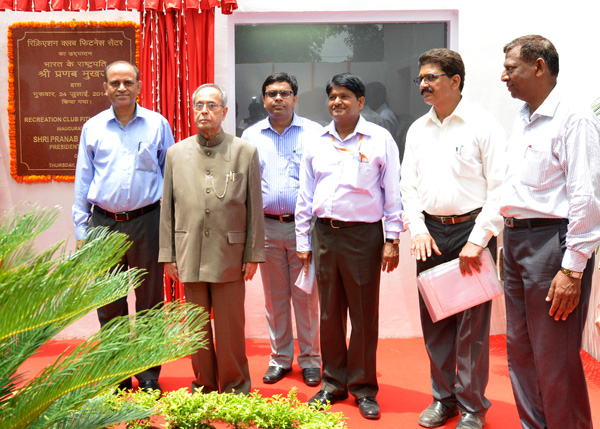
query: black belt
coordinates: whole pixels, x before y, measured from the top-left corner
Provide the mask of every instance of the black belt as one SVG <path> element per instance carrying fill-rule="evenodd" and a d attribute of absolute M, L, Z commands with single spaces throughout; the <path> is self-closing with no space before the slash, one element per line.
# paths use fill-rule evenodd
<path fill-rule="evenodd" d="M 510 228 L 529 228 L 545 226 L 558 224 L 563 223 L 568 223 L 568 219 L 558 218 L 538 218 L 518 219 L 511 217 L 504 217 L 504 225 Z"/>
<path fill-rule="evenodd" d="M 349 222 L 343 221 L 327 218 L 318 218 L 317 221 L 324 224 L 330 225 L 333 229 L 354 227 L 363 225 L 370 224 L 369 222 Z"/>
<path fill-rule="evenodd" d="M 474 221 L 481 212 L 483 210 L 480 208 L 466 214 L 446 216 L 439 216 L 433 215 L 423 212 L 426 217 L 433 220 L 441 223 L 445 225 L 458 224 L 470 221 Z"/>
<path fill-rule="evenodd" d="M 278 215 L 269 214 L 265 213 L 264 216 L 268 218 L 278 220 L 283 223 L 287 223 L 294 222 L 295 219 L 294 214 Z"/>
<path fill-rule="evenodd" d="M 115 213 L 107 211 L 96 205 L 94 205 L 93 210 L 101 214 L 106 217 L 114 219 L 118 221 L 128 221 L 150 212 L 161 206 L 158 200 L 156 203 L 131 211 L 127 211 Z"/>

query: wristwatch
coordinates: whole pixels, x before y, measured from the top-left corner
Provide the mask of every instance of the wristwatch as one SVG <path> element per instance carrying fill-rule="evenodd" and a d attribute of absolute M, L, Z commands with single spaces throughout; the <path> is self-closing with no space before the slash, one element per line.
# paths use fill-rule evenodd
<path fill-rule="evenodd" d="M 583 274 L 582 272 L 578 272 L 568 269 L 561 267 L 560 270 L 562 273 L 569 277 L 570 277 L 577 279 L 581 279 Z"/>
<path fill-rule="evenodd" d="M 386 238 L 386 242 L 389 243 L 393 244 L 394 245 L 398 245 L 399 243 L 399 239 Z"/>

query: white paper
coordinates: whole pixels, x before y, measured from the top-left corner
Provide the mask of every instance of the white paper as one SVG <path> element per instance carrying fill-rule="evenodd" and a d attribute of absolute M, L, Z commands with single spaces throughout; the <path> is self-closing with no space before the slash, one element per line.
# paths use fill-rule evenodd
<path fill-rule="evenodd" d="M 482 272 L 478 273 L 472 268 L 473 275 L 461 275 L 458 258 L 425 271 L 418 276 L 417 281 L 419 289 L 429 311 L 431 317 L 434 322 L 474 306 L 490 300 L 503 293 L 502 286 L 498 280 L 496 269 L 488 249 L 486 249 L 481 255 L 482 264 L 479 268 Z"/>
<path fill-rule="evenodd" d="M 311 294 L 315 280 L 315 271 L 314 260 L 312 260 L 308 267 L 308 273 L 305 275 L 304 267 L 302 268 L 298 277 L 295 283 L 295 287 L 296 286 L 307 294 Z"/>
<path fill-rule="evenodd" d="M 504 256 L 503 247 L 499 247 L 498 249 L 497 256 L 498 254 L 497 261 L 497 276 L 499 281 L 502 282 L 504 281 Z"/>

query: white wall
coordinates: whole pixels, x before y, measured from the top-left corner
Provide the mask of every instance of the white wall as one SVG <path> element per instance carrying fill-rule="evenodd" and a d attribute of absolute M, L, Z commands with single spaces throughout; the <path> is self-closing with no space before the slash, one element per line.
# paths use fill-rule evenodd
<path fill-rule="evenodd" d="M 509 133 L 519 102 L 511 99 L 500 79 L 503 60 L 502 46 L 517 36 L 535 33 L 548 37 L 556 46 L 561 57 L 560 86 L 587 105 L 600 96 L 600 80 L 597 76 L 600 66 L 600 59 L 596 42 L 597 23 L 600 18 L 600 6 L 597 1 L 589 0 L 574 2 L 523 1 L 516 4 L 462 0 L 434 0 L 424 3 L 387 0 L 368 2 L 361 0 L 305 0 L 301 1 L 238 0 L 239 8 L 231 17 L 216 13 L 215 80 L 228 88 L 230 94 L 235 94 L 233 33 L 235 22 L 326 22 L 336 19 L 346 22 L 374 19 L 384 21 L 402 21 L 429 20 L 432 16 L 455 17 L 450 33 L 450 47 L 459 51 L 465 61 L 467 73 L 464 96 L 496 115 Z M 64 183 L 34 184 L 18 184 L 9 175 L 8 122 L 6 111 L 7 68 L 0 66 L 0 108 L 0 207 L 2 211 L 21 200 L 36 201 L 43 205 L 61 205 L 63 213 L 53 228 L 37 242 L 43 247 L 57 240 L 67 239 L 70 246 L 74 248 L 73 231 L 70 210 L 72 203 L 72 184 Z M 411 337 L 421 335 L 418 318 L 414 263 L 408 252 L 409 236 L 401 236 L 401 265 L 394 273 L 382 277 L 380 331 L 382 337 Z M 112 12 L 94 13 L 24 13 L 0 12 L 0 34 L 6 34 L 7 25 L 17 20 L 38 21 L 81 19 L 106 20 L 121 19 L 138 20 L 138 13 Z M 247 336 L 252 337 L 267 337 L 261 282 L 258 275 L 247 287 Z M 83 323 L 79 323 L 66 332 L 64 336 L 82 336 L 95 328 L 95 315 L 90 315 Z M 493 333 L 503 332 L 505 323 L 502 298 L 494 303 Z M 585 336 L 589 345 L 598 340 L 598 332 L 588 329 Z M 234 131 L 234 115 L 230 115 L 225 129 L 229 132 Z M 0 58 L 7 62 L 5 44 L 0 44 Z M 600 300 L 596 278 L 594 302 Z M 595 304 L 590 315 L 595 314 Z"/>
<path fill-rule="evenodd" d="M 595 41 L 600 10 L 598 1 L 589 0 L 572 3 L 553 1 L 526 1 L 511 5 L 500 2 L 482 2 L 463 0 L 434 0 L 424 3 L 400 2 L 396 0 L 380 0 L 373 2 L 358 0 L 333 1 L 307 0 L 300 2 L 275 2 L 268 0 L 239 0 L 239 10 L 229 17 L 217 15 L 215 41 L 216 63 L 215 80 L 228 88 L 230 94 L 235 94 L 234 57 L 234 28 L 236 23 L 245 24 L 327 22 L 390 22 L 444 20 L 450 21 L 449 46 L 461 53 L 466 65 L 466 74 L 464 96 L 495 115 L 510 134 L 514 116 L 521 103 L 511 98 L 500 78 L 504 56 L 502 49 L 506 43 L 519 36 L 529 34 L 540 34 L 550 39 L 555 45 L 560 55 L 561 70 L 558 83 L 563 90 L 587 105 L 600 96 L 600 80 L 594 77 L 595 71 L 600 70 L 600 59 Z M 401 265 L 393 274 L 382 276 L 380 334 L 383 337 L 409 337 L 421 335 L 417 305 L 417 296 L 414 276 L 415 266 L 408 252 L 409 236 L 401 236 Z M 501 297 L 494 302 L 492 333 L 505 332 L 504 304 Z M 599 356 L 600 336 L 590 322 L 584 336 L 587 349 Z M 260 291 L 249 290 L 249 301 L 256 300 L 257 305 L 249 308 L 253 320 L 260 321 Z M 600 299 L 596 274 L 589 319 L 593 320 L 596 313 L 595 305 Z M 232 116 L 227 126 L 232 130 L 234 126 Z"/>

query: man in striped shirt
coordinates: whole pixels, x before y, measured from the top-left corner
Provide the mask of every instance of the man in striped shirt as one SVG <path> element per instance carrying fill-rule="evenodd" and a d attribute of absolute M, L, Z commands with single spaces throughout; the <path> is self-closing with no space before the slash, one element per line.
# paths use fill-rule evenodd
<path fill-rule="evenodd" d="M 517 38 L 504 47 L 505 59 L 502 80 L 513 97 L 525 102 L 516 119 L 507 150 L 508 168 L 501 188 L 500 205 L 505 224 L 503 237 L 507 326 L 507 348 L 510 377 L 522 426 L 528 428 L 592 428 L 590 405 L 580 353 L 583 329 L 585 325 L 591 288 L 595 249 L 600 239 L 600 124 L 589 107 L 575 104 L 564 98 L 556 87 L 559 68 L 558 52 L 550 40 L 534 35 Z"/>
<path fill-rule="evenodd" d="M 320 125 L 294 113 L 297 98 L 298 86 L 296 77 L 283 72 L 268 76 L 262 86 L 263 102 L 269 116 L 244 131 L 242 138 L 257 146 L 260 159 L 263 203 L 265 218 L 265 230 L 266 262 L 260 266 L 265 296 L 266 315 L 269 331 L 271 351 L 269 366 L 263 378 L 264 383 L 271 384 L 278 382 L 291 370 L 294 354 L 294 339 L 291 312 L 293 304 L 299 349 L 298 364 L 302 370 L 304 382 L 310 386 L 319 385 L 321 378 L 321 362 L 318 327 L 318 295 L 315 287 L 310 294 L 293 285 L 301 272 L 301 262 L 296 255 L 296 247 L 294 213 L 299 185 L 299 167 L 305 143 L 321 129 Z"/>

